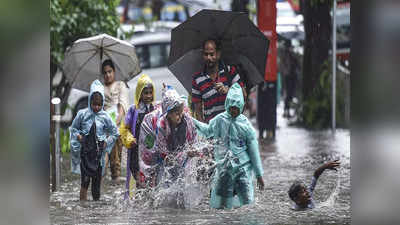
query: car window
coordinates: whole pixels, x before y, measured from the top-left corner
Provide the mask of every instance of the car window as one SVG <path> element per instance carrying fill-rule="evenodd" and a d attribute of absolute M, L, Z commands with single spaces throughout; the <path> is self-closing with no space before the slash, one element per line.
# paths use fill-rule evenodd
<path fill-rule="evenodd" d="M 138 45 L 140 46 L 135 46 L 136 48 L 136 53 L 139 59 L 141 68 L 144 69 L 148 68 L 150 67 L 149 54 L 148 49 L 146 45 Z"/>
<path fill-rule="evenodd" d="M 167 59 L 168 59 L 170 52 L 170 44 L 168 43 L 169 44 L 165 44 L 166 50 L 166 55 Z"/>
<path fill-rule="evenodd" d="M 167 61 L 169 56 L 170 48 L 170 43 L 156 43 L 154 44 L 137 45 L 136 48 L 136 53 L 139 59 L 140 63 L 142 69 L 154 68 L 167 66 Z"/>
<path fill-rule="evenodd" d="M 150 62 L 150 66 L 151 68 L 164 66 L 166 65 L 165 56 L 165 50 L 163 50 L 163 45 L 161 44 L 152 44 L 154 45 L 149 45 Z"/>

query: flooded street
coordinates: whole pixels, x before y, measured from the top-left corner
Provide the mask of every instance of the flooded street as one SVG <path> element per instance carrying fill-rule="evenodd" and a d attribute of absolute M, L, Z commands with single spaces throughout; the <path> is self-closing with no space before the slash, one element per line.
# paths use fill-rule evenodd
<path fill-rule="evenodd" d="M 125 184 L 113 186 L 108 175 L 102 184 L 101 196 L 100 201 L 96 202 L 91 201 L 79 203 L 80 177 L 69 172 L 69 159 L 64 159 L 62 171 L 62 186 L 58 192 L 50 194 L 50 220 L 52 224 L 170 224 L 244 224 L 248 225 L 275 224 L 351 224 L 350 149 L 350 130 L 337 130 L 334 136 L 330 130 L 324 131 L 310 131 L 300 128 L 286 126 L 288 121 L 280 116 L 283 114 L 281 105 L 278 109 L 278 126 L 275 142 L 269 143 L 263 140 L 259 142 L 264 171 L 265 191 L 257 190 L 255 194 L 256 200 L 255 204 L 232 210 L 216 210 L 209 207 L 207 193 L 199 206 L 189 209 L 178 209 L 162 207 L 155 209 L 149 207 L 143 202 L 125 202 L 123 198 Z M 308 185 L 311 181 L 314 170 L 325 162 L 336 159 L 340 159 L 341 165 L 338 171 L 326 170 L 319 178 L 314 194 L 316 206 L 313 210 L 301 211 L 295 211 L 291 210 L 292 204 L 289 198 L 287 192 L 294 180 L 302 180 Z M 88 197 L 92 199 L 89 190 Z M 125 168 L 122 173 L 125 174 Z"/>

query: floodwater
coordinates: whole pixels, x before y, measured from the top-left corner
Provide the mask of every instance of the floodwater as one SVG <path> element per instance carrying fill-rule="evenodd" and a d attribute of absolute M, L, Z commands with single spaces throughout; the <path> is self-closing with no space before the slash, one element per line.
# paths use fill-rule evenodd
<path fill-rule="evenodd" d="M 197 201 L 195 206 L 191 206 L 186 209 L 164 206 L 155 207 L 148 200 L 124 201 L 123 197 L 125 184 L 112 185 L 109 176 L 103 181 L 100 202 L 90 201 L 79 203 L 80 177 L 69 173 L 68 159 L 64 159 L 62 174 L 62 185 L 59 191 L 50 194 L 50 219 L 52 224 L 177 224 L 241 224 L 246 225 L 279 224 L 351 224 L 351 203 L 350 164 L 350 130 L 339 130 L 333 135 L 331 131 L 310 131 L 300 128 L 287 126 L 287 120 L 278 116 L 278 128 L 275 142 L 260 141 L 260 151 L 263 163 L 265 187 L 264 191 L 255 191 L 255 203 L 238 209 L 224 210 L 211 209 L 208 204 L 208 191 L 193 191 L 190 196 Z M 301 211 L 293 211 L 291 202 L 288 196 L 287 191 L 294 180 L 301 180 L 308 184 L 311 180 L 314 170 L 326 161 L 339 159 L 341 163 L 341 168 L 337 171 L 326 170 L 319 178 L 314 194 L 315 208 L 311 210 Z M 282 115 L 281 107 L 278 107 L 278 115 Z M 91 199 L 90 188 L 87 199 Z"/>

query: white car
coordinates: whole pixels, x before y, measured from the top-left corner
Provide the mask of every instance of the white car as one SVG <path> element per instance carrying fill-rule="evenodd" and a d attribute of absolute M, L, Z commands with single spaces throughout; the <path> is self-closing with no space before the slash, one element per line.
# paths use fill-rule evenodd
<path fill-rule="evenodd" d="M 117 30 L 117 38 L 122 39 L 126 39 L 124 33 L 128 33 L 132 32 L 135 35 L 141 34 L 149 32 L 169 32 L 174 28 L 180 24 L 180 22 L 172 21 L 153 21 L 151 22 L 135 24 L 121 24 L 121 25 Z"/>
<path fill-rule="evenodd" d="M 161 101 L 162 82 L 172 86 L 177 90 L 179 94 L 187 96 L 188 94 L 182 85 L 169 70 L 167 65 L 170 49 L 171 32 L 167 32 L 152 32 L 136 35 L 129 40 L 135 46 L 137 54 L 139 58 L 142 70 L 142 73 L 133 78 L 127 83 L 129 87 L 129 103 L 130 105 L 134 103 L 134 93 L 138 78 L 143 74 L 147 74 L 153 81 L 155 85 L 156 95 L 156 100 Z M 72 88 L 67 101 L 69 106 L 64 115 L 62 115 L 61 121 L 66 124 L 71 123 L 76 114 L 80 109 L 88 107 L 88 92 L 87 92 Z"/>
<path fill-rule="evenodd" d="M 303 16 L 301 15 L 296 15 L 294 11 L 290 5 L 287 1 L 283 2 L 278 2 L 276 3 L 277 13 L 277 20 L 276 29 L 277 33 L 290 32 L 300 31 L 304 32 L 303 20 Z"/>

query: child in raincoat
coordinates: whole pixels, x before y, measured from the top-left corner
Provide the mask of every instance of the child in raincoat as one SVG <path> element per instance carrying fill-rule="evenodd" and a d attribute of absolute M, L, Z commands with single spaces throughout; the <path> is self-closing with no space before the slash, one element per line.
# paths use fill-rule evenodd
<path fill-rule="evenodd" d="M 140 187 L 140 180 L 138 152 L 138 145 L 137 140 L 139 139 L 140 129 L 144 116 L 150 112 L 154 110 L 155 106 L 154 107 L 155 91 L 154 84 L 148 75 L 143 74 L 139 79 L 136 87 L 134 100 L 134 104 L 129 109 L 119 129 L 121 135 L 121 139 L 123 144 L 128 150 L 127 165 L 129 169 L 127 169 L 126 192 L 125 197 L 129 196 L 130 190 L 131 175 L 132 173 L 134 180 L 131 181 L 136 181 L 136 187 Z"/>
<path fill-rule="evenodd" d="M 190 157 L 195 156 L 195 153 L 190 151 L 186 152 L 182 151 L 182 147 L 188 145 L 193 144 L 197 136 L 193 121 L 188 109 L 184 104 L 183 98 L 170 86 L 165 86 L 162 95 L 162 108 L 154 111 L 150 114 L 146 115 L 142 124 L 141 133 L 139 142 L 140 158 L 141 163 L 140 168 L 144 175 L 150 180 L 151 186 L 156 186 L 160 180 L 165 163 L 171 160 L 177 159 L 181 167 L 184 167 L 184 162 Z M 173 168 L 168 172 L 176 179 L 179 168 Z"/>
<path fill-rule="evenodd" d="M 225 112 L 219 114 L 207 124 L 194 120 L 199 133 L 208 138 L 213 137 L 217 144 L 215 145 L 214 156 L 217 164 L 214 179 L 213 177 L 210 204 L 212 208 L 226 208 L 239 207 L 243 205 L 252 203 L 254 201 L 253 172 L 255 173 L 258 185 L 261 190 L 264 188 L 263 173 L 256 134 L 251 122 L 242 114 L 244 105 L 243 93 L 239 84 L 235 83 L 229 90 L 225 102 Z"/>
<path fill-rule="evenodd" d="M 155 108 L 152 112 L 148 113 L 144 118 L 140 128 L 140 135 L 138 140 L 139 160 L 139 169 L 142 183 L 147 186 L 153 187 L 157 184 L 156 180 L 159 167 L 159 159 L 155 153 L 155 145 L 157 125 L 157 120 L 162 116 L 162 110 L 161 106 Z"/>
<path fill-rule="evenodd" d="M 106 153 L 110 154 L 115 142 L 119 135 L 116 125 L 108 114 L 103 110 L 104 102 L 104 87 L 99 80 L 96 80 L 91 84 L 88 104 L 88 108 L 83 109 L 79 111 L 74 119 L 70 128 L 71 162 L 71 169 L 73 173 L 81 174 L 81 179 L 80 200 L 87 200 L 87 190 L 91 179 L 92 183 L 92 195 L 94 201 L 99 200 L 100 196 L 100 190 L 102 174 L 104 174 L 105 158 Z"/>

